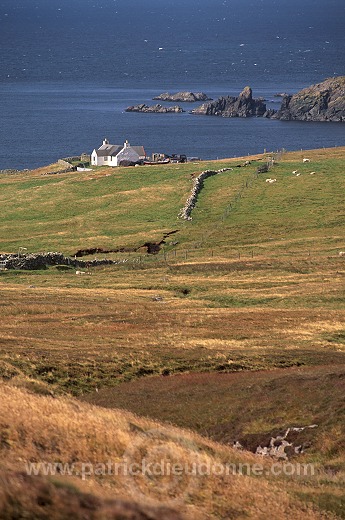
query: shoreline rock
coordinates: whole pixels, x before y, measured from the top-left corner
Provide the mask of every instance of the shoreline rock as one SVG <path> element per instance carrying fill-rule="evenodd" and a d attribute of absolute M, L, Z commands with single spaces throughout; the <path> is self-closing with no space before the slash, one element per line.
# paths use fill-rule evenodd
<path fill-rule="evenodd" d="M 320 83 L 304 89 L 293 95 L 287 95 L 283 97 L 281 108 L 274 114 L 270 117 L 284 121 L 308 121 L 321 122 L 326 121 L 341 122 L 345 122 L 345 76 L 342 77 L 330 78 Z"/>
<path fill-rule="evenodd" d="M 252 93 L 252 89 L 248 86 L 243 89 L 243 90 L 238 97 L 228 96 L 219 98 L 215 101 L 204 104 L 197 108 L 192 110 L 191 113 L 197 115 L 209 115 L 225 117 L 261 117 L 265 115 L 267 111 L 266 104 L 262 98 L 253 98 Z"/>
<path fill-rule="evenodd" d="M 193 93 L 195 92 L 190 92 L 184 91 L 186 92 L 180 92 L 173 94 L 166 92 L 152 98 L 154 100 L 178 102 L 190 102 L 209 101 L 213 99 L 209 97 L 204 93 L 202 92 Z"/>
<path fill-rule="evenodd" d="M 125 111 L 128 112 L 151 113 L 181 113 L 185 112 L 180 106 L 164 107 L 162 105 L 158 104 L 151 106 L 149 106 L 145 104 L 141 104 L 133 106 L 127 107 Z"/>

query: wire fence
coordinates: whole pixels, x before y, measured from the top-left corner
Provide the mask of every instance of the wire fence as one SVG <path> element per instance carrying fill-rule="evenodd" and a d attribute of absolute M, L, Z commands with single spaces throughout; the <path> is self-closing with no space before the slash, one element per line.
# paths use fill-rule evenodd
<path fill-rule="evenodd" d="M 83 264 L 89 269 L 107 265 L 118 267 L 140 268 L 163 265 L 191 262 L 199 260 L 208 261 L 230 262 L 236 260 L 247 261 L 260 258 L 266 260 L 291 257 L 305 259 L 316 258 L 333 258 L 342 256 L 338 250 L 322 249 L 315 251 L 314 246 L 310 249 L 301 249 L 290 247 L 276 243 L 274 247 L 265 246 L 253 247 L 249 245 L 239 246 L 232 249 L 221 250 L 220 248 L 208 246 L 211 236 L 224 226 L 224 222 L 235 209 L 237 209 L 246 191 L 253 187 L 261 174 L 272 170 L 277 162 L 282 159 L 285 149 L 267 155 L 267 159 L 261 172 L 257 169 L 251 172 L 244 178 L 240 187 L 227 202 L 224 210 L 218 219 L 207 232 L 204 232 L 199 240 L 194 242 L 187 248 L 177 247 L 177 242 L 172 245 L 166 244 L 154 253 L 143 253 L 136 251 L 119 253 L 108 255 L 102 259 L 93 256 L 92 260 L 84 259 Z M 0 270 L 6 269 L 6 262 L 0 260 Z"/>
<path fill-rule="evenodd" d="M 233 195 L 228 202 L 223 212 L 216 223 L 214 223 L 209 231 L 204 233 L 200 239 L 192 244 L 189 248 L 183 248 L 164 246 L 159 251 L 154 254 L 142 254 L 134 253 L 119 260 L 119 265 L 139 266 L 141 267 L 145 265 L 171 264 L 192 261 L 200 259 L 208 261 L 216 260 L 225 262 L 227 261 L 240 260 L 247 261 L 256 258 L 266 260 L 291 257 L 309 260 L 312 258 L 338 258 L 340 254 L 338 250 L 322 249 L 315 251 L 314 247 L 309 249 L 290 248 L 285 245 L 279 246 L 279 242 L 275 247 L 263 247 L 239 246 L 231 250 L 221 251 L 217 248 L 207 247 L 210 238 L 223 226 L 225 221 L 233 211 L 237 208 L 245 194 L 246 190 L 252 188 L 259 178 L 261 174 L 256 168 L 255 172 L 251 171 L 243 181 L 241 186 Z M 266 167 L 265 172 L 271 171 L 274 167 L 282 158 L 286 150 L 282 149 L 267 155 Z"/>
<path fill-rule="evenodd" d="M 252 248 L 248 246 L 244 246 L 224 251 L 220 251 L 216 248 L 192 248 L 167 250 L 163 249 L 159 252 L 154 254 L 138 254 L 134 253 L 125 257 L 116 259 L 109 267 L 127 268 L 132 269 L 154 268 L 184 264 L 202 263 L 228 264 L 241 262 L 239 263 L 248 264 L 249 268 L 253 261 L 265 264 L 268 268 L 278 261 L 291 263 L 291 256 L 294 260 L 308 263 L 312 261 L 330 259 L 344 264 L 345 257 L 341 258 L 338 250 L 321 249 L 316 251 L 313 249 L 302 249 L 282 247 L 280 250 L 276 248 Z M 86 261 L 86 266 L 92 269 L 97 269 L 97 266 L 88 265 Z"/>

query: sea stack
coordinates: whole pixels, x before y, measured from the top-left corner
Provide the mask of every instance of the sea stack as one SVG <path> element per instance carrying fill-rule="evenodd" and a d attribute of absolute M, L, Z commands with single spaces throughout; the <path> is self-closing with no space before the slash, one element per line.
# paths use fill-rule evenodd
<path fill-rule="evenodd" d="M 192 114 L 201 115 L 212 115 L 226 117 L 242 117 L 263 116 L 266 112 L 266 104 L 262 98 L 253 99 L 252 90 L 249 86 L 246 86 L 238 97 L 228 96 L 218 98 L 216 101 L 205 103 L 199 107 L 191 111 Z"/>

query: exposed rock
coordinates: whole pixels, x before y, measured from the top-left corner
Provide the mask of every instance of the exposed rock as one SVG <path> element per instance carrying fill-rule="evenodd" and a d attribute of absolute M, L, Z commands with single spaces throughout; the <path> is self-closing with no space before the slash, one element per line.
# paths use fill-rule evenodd
<path fill-rule="evenodd" d="M 288 428 L 284 434 L 275 436 L 271 438 L 268 444 L 259 445 L 254 453 L 264 456 L 269 456 L 274 458 L 288 460 L 291 456 L 304 453 L 307 448 L 310 447 L 310 443 L 299 434 L 309 429 L 313 429 L 319 426 L 313 423 L 312 425 L 303 427 L 296 427 Z"/>
<path fill-rule="evenodd" d="M 180 92 L 173 94 L 167 92 L 153 98 L 153 100 L 167 101 L 180 102 L 192 102 L 205 101 L 212 100 L 212 98 L 209 98 L 205 93 L 201 92 L 194 93 L 192 92 Z"/>
<path fill-rule="evenodd" d="M 287 95 L 283 98 L 280 110 L 272 116 L 273 119 L 307 121 L 326 121 L 345 122 L 345 77 L 329 78 L 321 83 L 302 90 L 293 96 Z"/>
<path fill-rule="evenodd" d="M 252 95 L 252 89 L 247 85 L 238 97 L 229 96 L 221 97 L 217 100 L 212 102 L 206 103 L 197 108 L 192 110 L 191 113 L 199 115 L 212 115 L 226 117 L 240 117 L 263 116 L 266 112 L 266 105 L 263 99 L 261 98 L 254 99 Z"/>
<path fill-rule="evenodd" d="M 153 106 L 149 106 L 145 104 L 141 104 L 129 107 L 124 111 L 129 112 L 152 113 L 181 113 L 185 111 L 179 106 L 165 107 L 161 106 L 163 105 L 157 104 Z"/>
<path fill-rule="evenodd" d="M 275 97 L 279 97 L 283 98 L 287 96 L 288 94 L 284 92 L 282 93 L 278 93 L 273 96 Z"/>
<path fill-rule="evenodd" d="M 264 113 L 262 117 L 267 118 L 271 118 L 276 114 L 276 110 L 272 109 L 267 109 L 265 113 Z"/>

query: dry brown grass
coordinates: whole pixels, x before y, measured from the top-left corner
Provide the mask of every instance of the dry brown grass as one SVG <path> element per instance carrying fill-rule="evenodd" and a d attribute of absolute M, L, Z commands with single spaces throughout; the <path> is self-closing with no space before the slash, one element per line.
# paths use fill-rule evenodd
<path fill-rule="evenodd" d="M 77 394 L 150 373 L 208 370 L 257 369 L 302 364 L 338 363 L 344 360 L 343 324 L 344 312 L 339 306 L 342 293 L 342 276 L 331 272 L 332 266 L 314 269 L 305 274 L 280 271 L 271 263 L 268 277 L 266 265 L 254 261 L 247 263 L 223 263 L 220 271 L 211 267 L 204 272 L 189 264 L 135 271 L 112 268 L 96 270 L 92 276 L 80 278 L 73 273 L 60 273 L 53 269 L 46 273 L 15 274 L 16 284 L 5 283 L 0 287 L 2 310 L 0 349 L 0 369 L 3 376 L 12 372 L 37 379 Z M 153 301 L 158 294 L 162 301 Z M 186 287 L 189 294 L 183 294 Z"/>
<path fill-rule="evenodd" d="M 217 463 L 252 463 L 260 461 L 256 456 L 246 455 L 207 440 L 193 433 L 162 425 L 156 422 L 139 418 L 129 413 L 117 411 L 109 411 L 62 398 L 40 397 L 29 394 L 22 390 L 1 384 L 0 389 L 1 408 L 0 413 L 0 448 L 3 469 L 22 471 L 26 461 L 38 462 L 42 461 L 68 463 L 77 465 L 83 462 L 98 464 L 109 460 L 119 461 L 129 447 L 141 443 L 145 453 L 145 446 L 149 441 L 145 432 L 159 430 L 164 436 L 164 444 L 179 462 L 190 464 L 194 461 Z M 147 495 L 147 502 L 173 503 L 176 493 L 182 493 L 183 501 L 175 503 L 186 518 L 244 518 L 281 520 L 294 518 L 317 519 L 326 517 L 295 499 L 288 491 L 288 482 L 285 477 L 281 480 L 244 476 L 219 477 L 215 476 L 182 477 L 181 481 L 168 494 L 157 476 L 153 482 L 148 479 L 140 479 L 140 494 L 126 476 L 105 476 L 93 477 L 83 482 L 79 477 L 68 477 L 68 482 L 84 492 L 88 492 L 104 499 L 115 498 L 141 498 Z M 149 461 L 153 451 L 151 443 L 151 451 L 145 454 Z M 295 485 L 292 478 L 291 485 Z"/>
<path fill-rule="evenodd" d="M 239 441 L 245 448 L 255 451 L 258 445 L 264 443 L 279 432 L 283 433 L 290 427 L 302 427 L 314 424 L 319 426 L 299 435 L 294 442 L 297 446 L 308 441 L 306 452 L 307 461 L 312 461 L 316 458 L 326 465 L 337 465 L 343 457 L 344 449 L 345 426 L 343 420 L 343 413 L 345 389 L 345 364 L 332 366 L 298 367 L 253 372 L 221 373 L 186 374 L 167 377 L 152 377 L 121 384 L 112 389 L 105 388 L 84 397 L 85 401 L 110 408 L 122 408 L 145 416 L 170 422 L 181 427 L 187 427 L 220 442 L 232 445 L 235 441 Z M 345 475 L 345 462 L 339 466 Z M 189 408 L 189 414 L 185 413 L 185 408 Z"/>
<path fill-rule="evenodd" d="M 80 490 L 70 482 L 58 478 L 54 480 L 38 476 L 30 477 L 24 472 L 0 469 L 0 511 L 2 520 L 12 520 L 22 518 L 45 520 L 63 520 L 67 519 L 80 520 L 148 520 L 182 520 L 182 516 L 175 510 L 161 506 L 152 507 L 132 501 L 125 501 L 118 499 L 105 499 Z"/>

